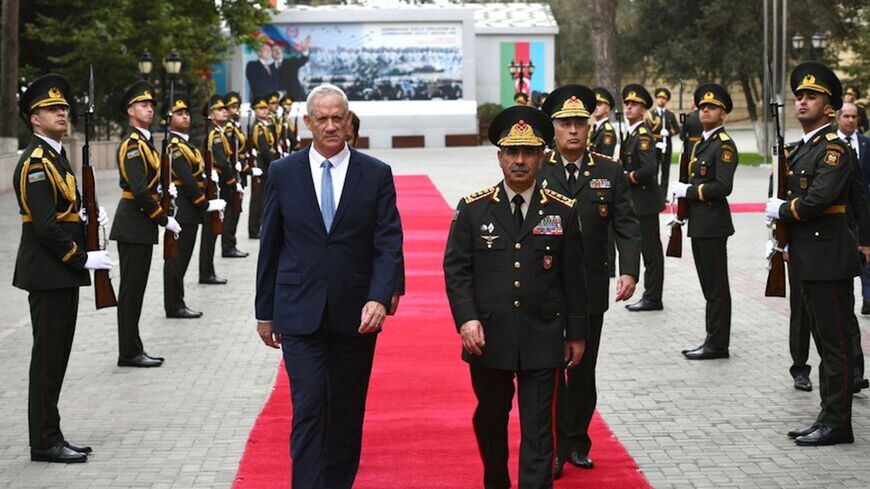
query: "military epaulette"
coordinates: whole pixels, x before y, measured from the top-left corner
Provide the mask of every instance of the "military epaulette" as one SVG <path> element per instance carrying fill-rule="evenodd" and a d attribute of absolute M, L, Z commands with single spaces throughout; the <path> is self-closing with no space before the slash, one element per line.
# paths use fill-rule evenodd
<path fill-rule="evenodd" d="M 833 141 L 839 138 L 839 137 L 836 133 L 832 132 L 830 132 L 826 134 L 825 137 L 827 141 Z"/>
<path fill-rule="evenodd" d="M 605 154 L 600 153 L 596 152 L 592 151 L 594 152 L 590 152 L 593 157 L 607 162 L 614 163 L 614 164 L 619 163 L 619 160 Z"/>
<path fill-rule="evenodd" d="M 170 140 L 170 144 L 177 144 L 175 145 L 181 144 L 181 138 L 177 136 L 173 135 Z"/>
<path fill-rule="evenodd" d="M 826 145 L 826 151 L 836 151 L 841 153 L 845 153 L 845 149 L 843 145 L 834 143 L 830 143 Z"/>
<path fill-rule="evenodd" d="M 469 204 L 480 201 L 490 196 L 494 201 L 498 202 L 498 197 L 497 195 L 499 191 L 499 187 L 492 187 L 476 192 L 464 197 L 465 204 Z"/>
<path fill-rule="evenodd" d="M 549 157 L 548 161 L 550 164 L 554 164 L 558 163 L 557 159 L 556 158 L 556 152 L 554 151 L 550 151 L 549 153 Z"/>
<path fill-rule="evenodd" d="M 35 149 L 31 152 L 30 157 L 31 159 L 40 160 L 43 158 L 44 154 L 43 148 L 40 146 L 38 146 L 34 148 Z"/>
<path fill-rule="evenodd" d="M 648 131 L 645 127 L 641 126 L 638 130 L 639 134 L 643 135 L 648 133 Z"/>
<path fill-rule="evenodd" d="M 604 126 L 605 130 L 612 131 L 613 129 L 612 125 L 608 122 L 605 122 Z"/>
<path fill-rule="evenodd" d="M 720 132 L 719 135 L 720 140 L 724 142 L 730 141 L 732 139 L 724 132 Z"/>
<path fill-rule="evenodd" d="M 548 188 L 542 188 L 540 191 L 543 198 L 542 204 L 547 202 L 548 198 L 560 203 L 564 205 L 569 208 L 573 208 L 576 202 L 576 199 L 572 199 L 565 196 Z"/>
<path fill-rule="evenodd" d="M 135 132 L 131 132 L 129 136 L 130 139 L 138 140 L 139 138 L 139 133 L 134 131 Z"/>

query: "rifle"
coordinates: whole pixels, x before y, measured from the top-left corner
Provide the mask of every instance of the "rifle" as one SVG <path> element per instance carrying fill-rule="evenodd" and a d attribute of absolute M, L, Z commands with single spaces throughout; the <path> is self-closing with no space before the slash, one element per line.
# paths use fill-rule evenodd
<path fill-rule="evenodd" d="M 209 116 L 206 122 L 206 128 L 204 140 L 204 149 L 203 154 L 205 167 L 206 189 L 205 187 L 206 199 L 211 200 L 218 198 L 218 193 L 216 183 L 212 180 L 213 166 L 212 156 L 209 145 L 210 123 L 211 119 Z M 222 217 L 220 212 L 209 212 L 209 224 L 212 233 L 216 235 L 223 233 L 223 226 Z"/>
<path fill-rule="evenodd" d="M 234 142 L 232 172 L 237 172 L 236 165 L 240 163 L 239 152 L 239 144 L 238 135 L 236 132 L 236 124 L 234 120 L 231 119 L 227 122 L 231 125 L 233 138 Z M 232 200 L 231 204 L 235 212 L 242 213 L 242 194 L 234 189 L 232 192 Z M 240 171 L 237 175 L 237 181 L 241 181 L 241 174 Z"/>
<path fill-rule="evenodd" d="M 105 235 L 101 241 L 100 236 L 101 227 L 98 221 L 99 209 L 96 199 L 96 188 L 94 172 L 90 159 L 90 150 L 89 143 L 94 124 L 94 82 L 93 69 L 91 64 L 89 76 L 89 89 L 87 99 L 87 108 L 85 112 L 85 141 L 82 151 L 83 197 L 86 212 L 89 217 L 86 227 L 86 251 L 96 251 L 104 249 L 106 244 Z M 96 309 L 117 306 L 117 302 L 108 270 L 94 270 L 94 281 Z"/>
<path fill-rule="evenodd" d="M 671 232 L 666 252 L 667 257 L 682 257 L 682 225 L 684 224 L 688 214 L 688 204 L 685 197 L 677 199 L 677 209 L 676 214 L 673 218 L 670 224 L 671 228 Z M 683 183 L 689 183 L 689 167 L 690 155 L 685 151 L 681 152 L 679 167 L 679 181 Z M 683 109 L 683 81 L 680 79 L 679 109 L 680 133 L 681 140 L 686 144 L 686 130 L 685 125 L 686 115 Z M 674 214 L 674 204 L 672 201 L 670 204 L 672 215 Z"/>
<path fill-rule="evenodd" d="M 789 235 L 788 228 L 778 220 L 768 219 L 767 225 L 769 232 L 770 245 L 767 258 L 768 276 L 765 292 L 765 297 L 786 297 L 785 282 L 784 248 L 789 243 Z M 764 82 L 770 95 L 769 106 L 775 130 L 775 144 L 773 148 L 773 159 L 771 167 L 772 177 L 771 191 L 776 193 L 777 198 L 787 201 L 787 179 L 788 169 L 784 153 L 784 141 L 779 118 L 779 109 L 784 105 L 773 92 L 772 79 L 769 65 L 765 59 L 766 68 Z"/>
<path fill-rule="evenodd" d="M 171 195 L 169 191 L 171 183 L 171 159 L 169 153 L 169 128 L 172 115 L 172 105 L 174 102 L 174 82 L 170 80 L 170 90 L 169 105 L 164 126 L 164 136 L 162 144 L 162 150 L 160 170 L 160 179 L 162 192 L 160 205 L 165 211 L 167 216 L 171 215 L 173 204 Z M 164 260 L 180 256 L 177 239 L 177 235 L 170 230 L 166 229 L 164 233 Z"/>

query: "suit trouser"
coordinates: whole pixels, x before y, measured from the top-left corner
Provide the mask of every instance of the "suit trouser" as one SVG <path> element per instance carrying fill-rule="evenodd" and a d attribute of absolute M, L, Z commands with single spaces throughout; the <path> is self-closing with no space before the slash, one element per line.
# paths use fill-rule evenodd
<path fill-rule="evenodd" d="M 589 314 L 589 331 L 583 356 L 579 364 L 574 368 L 561 371 L 557 376 L 556 407 L 556 454 L 563 457 L 574 451 L 588 456 L 592 443 L 587 432 L 597 404 L 597 393 L 595 372 L 601 337 L 604 314 Z"/>
<path fill-rule="evenodd" d="M 643 299 L 659 302 L 662 300 L 664 261 L 664 256 L 660 234 L 660 225 L 658 213 L 654 214 L 638 216 L 641 230 L 641 250 L 644 268 L 644 288 Z"/>
<path fill-rule="evenodd" d="M 259 186 L 259 191 L 255 193 L 252 191 L 249 207 L 248 220 L 248 229 L 249 237 L 255 237 L 260 235 L 260 228 L 262 217 L 264 202 L 264 193 L 266 189 L 266 179 L 265 174 L 259 178 L 261 178 Z"/>
<path fill-rule="evenodd" d="M 343 335 L 330 332 L 325 319 L 320 328 L 312 335 L 298 336 L 283 335 L 282 342 L 284 361 L 289 378 L 293 409 L 293 423 L 291 435 L 292 485 L 293 489 L 351 489 L 359 466 L 365 405 L 377 335 Z"/>
<path fill-rule="evenodd" d="M 803 313 L 803 301 L 801 291 L 800 281 L 793 265 L 788 262 L 789 298 L 790 309 L 789 328 L 789 348 L 792 360 L 790 371 L 793 378 L 799 375 L 809 376 L 812 367 L 807 363 L 809 354 L 809 348 L 812 324 L 810 315 Z"/>
<path fill-rule="evenodd" d="M 226 187 L 226 189 L 222 187 L 221 195 L 227 195 L 227 205 L 224 211 L 223 223 L 224 225 L 223 233 L 221 235 L 221 246 L 223 252 L 227 252 L 237 247 L 237 242 L 236 235 L 238 224 L 240 217 L 240 211 L 235 210 L 232 202 L 236 197 L 236 192 L 235 188 Z"/>
<path fill-rule="evenodd" d="M 60 428 L 60 417 L 58 407 L 59 398 L 73 342 L 76 324 L 79 295 L 79 287 L 72 287 L 41 291 L 31 291 L 28 296 L 33 332 L 33 344 L 30 365 L 28 407 L 29 441 L 31 448 L 44 449 L 63 442 L 64 438 Z"/>
<path fill-rule="evenodd" d="M 180 224 L 182 229 L 177 241 L 179 252 L 177 257 L 165 259 L 163 271 L 164 295 L 164 307 L 167 314 L 187 306 L 184 300 L 184 278 L 190 262 L 197 237 L 199 222 L 182 222 Z"/>
<path fill-rule="evenodd" d="M 212 231 L 211 226 L 211 213 L 205 212 L 203 215 L 203 229 L 201 235 L 201 239 L 199 257 L 199 281 L 206 280 L 216 275 L 214 263 L 214 256 L 217 237 Z"/>
<path fill-rule="evenodd" d="M 473 423 L 480 453 L 484 464 L 484 488 L 489 489 L 505 489 L 511 487 L 508 469 L 508 422 L 514 394 L 514 375 L 517 379 L 518 401 L 520 413 L 521 439 L 519 461 L 519 489 L 551 488 L 553 484 L 552 464 L 553 456 L 553 440 L 552 421 L 557 369 L 528 370 L 510 371 L 470 365 L 472 385 L 478 402 L 473 418 Z"/>
<path fill-rule="evenodd" d="M 803 314 L 809 314 L 812 327 L 812 334 L 821 358 L 819 373 L 821 410 L 816 422 L 835 428 L 851 429 L 852 393 L 854 385 L 854 335 L 857 328 L 857 320 L 854 314 L 854 302 L 853 279 L 832 281 L 801 281 L 801 290 L 804 306 Z"/>
<path fill-rule="evenodd" d="M 727 237 L 715 238 L 691 238 L 693 256 L 700 283 L 706 302 L 706 336 L 704 344 L 710 348 L 720 350 L 728 350 L 730 342 L 731 316 L 731 300 L 727 258 Z"/>
<path fill-rule="evenodd" d="M 864 301 L 870 301 L 870 264 L 863 266 L 861 275 L 862 293 L 862 297 Z"/>
<path fill-rule="evenodd" d="M 139 323 L 152 259 L 153 245 L 149 244 L 130 243 L 118 241 L 118 246 L 120 262 L 120 282 L 118 300 L 118 310 L 119 354 L 123 357 L 132 357 L 143 353 L 144 349 L 139 333 Z"/>

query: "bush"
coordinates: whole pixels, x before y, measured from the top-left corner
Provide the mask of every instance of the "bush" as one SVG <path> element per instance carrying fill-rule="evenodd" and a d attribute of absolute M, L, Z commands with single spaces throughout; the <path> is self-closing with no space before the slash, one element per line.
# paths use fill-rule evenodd
<path fill-rule="evenodd" d="M 487 103 L 479 106 L 477 110 L 477 116 L 480 124 L 487 124 L 491 122 L 499 112 L 503 111 L 503 107 L 499 104 L 491 103 Z"/>

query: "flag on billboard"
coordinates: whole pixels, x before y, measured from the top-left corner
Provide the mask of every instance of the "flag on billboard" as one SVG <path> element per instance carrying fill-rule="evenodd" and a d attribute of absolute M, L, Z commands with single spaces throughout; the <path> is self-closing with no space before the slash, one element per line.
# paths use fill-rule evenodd
<path fill-rule="evenodd" d="M 530 97 L 533 91 L 541 92 L 545 91 L 544 75 L 546 62 L 545 53 L 545 44 L 542 40 L 532 42 L 501 42 L 500 69 L 500 81 L 501 91 L 500 95 L 501 105 L 505 107 L 513 105 L 514 95 L 521 90 Z M 522 63 L 527 66 L 531 62 L 535 68 L 531 80 L 525 72 L 522 82 L 523 86 L 519 86 L 520 82 L 519 77 L 510 73 L 509 66 L 512 61 L 517 64 Z"/>

